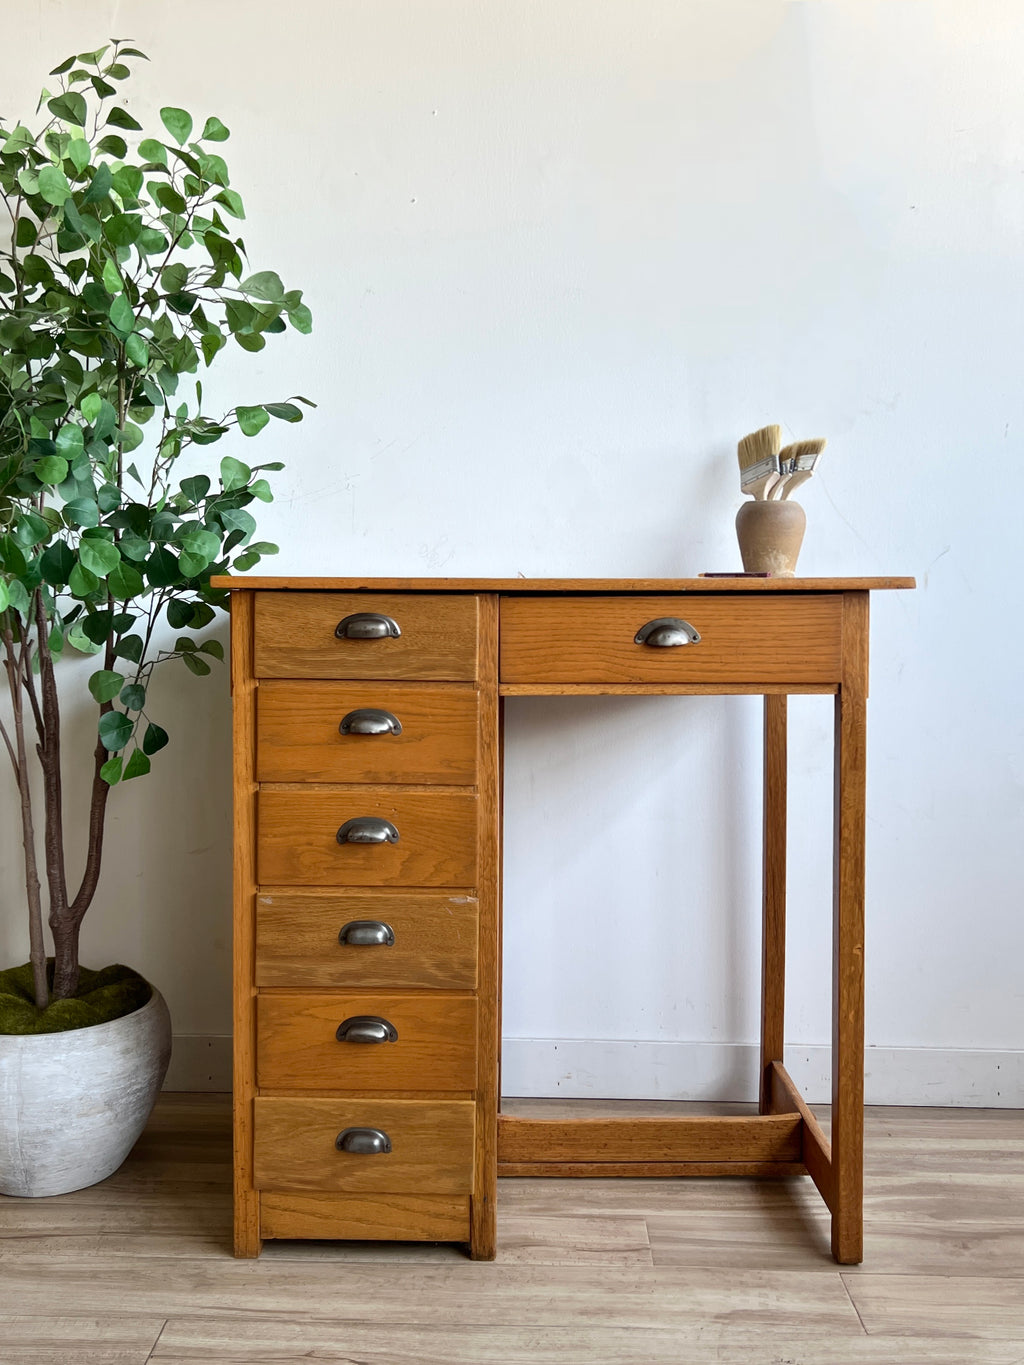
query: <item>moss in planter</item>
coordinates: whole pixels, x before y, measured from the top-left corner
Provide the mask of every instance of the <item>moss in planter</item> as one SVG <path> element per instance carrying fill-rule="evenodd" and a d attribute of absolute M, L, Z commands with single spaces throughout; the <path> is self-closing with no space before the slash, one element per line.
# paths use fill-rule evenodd
<path fill-rule="evenodd" d="M 34 1003 L 33 976 L 31 963 L 0 971 L 0 1034 L 29 1035 L 73 1030 L 112 1021 L 140 1009 L 152 997 L 152 988 L 138 973 L 125 966 L 116 964 L 97 971 L 82 967 L 78 992 L 73 998 L 54 1001 L 44 1010 L 39 1010 Z M 52 988 L 53 962 L 48 960 L 48 977 Z"/>

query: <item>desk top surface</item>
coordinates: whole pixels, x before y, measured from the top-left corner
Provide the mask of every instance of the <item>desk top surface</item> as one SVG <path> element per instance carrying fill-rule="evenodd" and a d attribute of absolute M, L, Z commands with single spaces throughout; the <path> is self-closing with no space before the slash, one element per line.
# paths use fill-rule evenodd
<path fill-rule="evenodd" d="M 274 591 L 388 592 L 483 593 L 527 595 L 540 594 L 728 593 L 767 592 L 829 593 L 913 588 L 917 585 L 912 577 L 794 578 L 717 577 L 640 579 L 572 578 L 561 579 L 505 578 L 443 578 L 277 577 L 220 575 L 211 578 L 211 586 L 218 589 Z"/>

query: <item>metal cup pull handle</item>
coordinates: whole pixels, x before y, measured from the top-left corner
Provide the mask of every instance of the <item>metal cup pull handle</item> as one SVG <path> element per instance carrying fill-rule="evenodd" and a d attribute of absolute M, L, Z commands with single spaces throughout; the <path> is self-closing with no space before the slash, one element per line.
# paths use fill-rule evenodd
<path fill-rule="evenodd" d="M 361 708 L 352 711 L 345 715 L 339 725 L 339 733 L 343 735 L 399 735 L 403 732 L 401 723 L 395 715 L 386 710 L 374 708 Z"/>
<path fill-rule="evenodd" d="M 379 613 L 359 612 L 345 617 L 338 624 L 334 632 L 337 638 L 365 640 L 400 637 L 402 632 L 396 621 L 389 616 Z"/>
<path fill-rule="evenodd" d="M 339 844 L 370 844 L 397 843 L 400 837 L 397 828 L 388 820 L 371 816 L 348 819 L 337 831 L 336 839 Z"/>
<path fill-rule="evenodd" d="M 394 1025 L 384 1018 L 377 1016 L 353 1016 L 343 1021 L 338 1027 L 336 1034 L 337 1041 L 364 1044 L 375 1044 L 398 1041 L 398 1032 Z"/>
<path fill-rule="evenodd" d="M 339 930 L 338 940 L 340 944 L 352 946 L 393 946 L 395 941 L 394 932 L 390 925 L 380 921 L 367 921 L 350 921 Z"/>
<path fill-rule="evenodd" d="M 336 1137 L 335 1145 L 338 1150 L 356 1154 L 386 1154 L 392 1152 L 392 1144 L 390 1138 L 384 1131 L 377 1129 L 352 1127 L 344 1130 Z"/>
<path fill-rule="evenodd" d="M 701 637 L 698 631 L 688 622 L 679 618 L 658 618 L 648 622 L 638 630 L 634 638 L 636 644 L 651 647 L 675 647 L 698 643 Z"/>

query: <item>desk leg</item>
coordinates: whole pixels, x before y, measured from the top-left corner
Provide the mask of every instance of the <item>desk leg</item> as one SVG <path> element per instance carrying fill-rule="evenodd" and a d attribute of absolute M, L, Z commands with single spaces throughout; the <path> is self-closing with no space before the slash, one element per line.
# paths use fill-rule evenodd
<path fill-rule="evenodd" d="M 859 1264 L 863 1254 L 864 911 L 864 888 L 866 715 L 868 642 L 868 593 L 844 593 L 843 646 L 843 677 L 835 705 L 835 768 L 833 912 L 833 1002 L 831 1142 L 833 1190 L 831 1243 L 834 1257 L 841 1264 Z"/>
<path fill-rule="evenodd" d="M 787 825 L 787 736 L 788 698 L 784 695 L 765 695 L 764 700 L 763 872 L 761 1035 L 759 1109 L 763 1115 L 772 1112 L 772 1062 L 783 1062 L 784 1026 Z"/>

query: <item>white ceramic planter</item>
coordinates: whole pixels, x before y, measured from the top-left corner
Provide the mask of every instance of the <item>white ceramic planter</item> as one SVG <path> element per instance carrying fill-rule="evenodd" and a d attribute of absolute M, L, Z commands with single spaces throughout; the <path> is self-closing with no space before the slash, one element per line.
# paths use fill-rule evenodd
<path fill-rule="evenodd" d="M 171 1052 L 171 1022 L 163 997 L 154 987 L 151 999 L 139 1010 L 107 1023 L 56 1033 L 21 1036 L 0 1034 L 0 1194 L 37 1197 L 65 1193 L 95 1184 L 113 1173 L 122 1164 L 147 1122 L 166 1072 Z"/>

